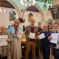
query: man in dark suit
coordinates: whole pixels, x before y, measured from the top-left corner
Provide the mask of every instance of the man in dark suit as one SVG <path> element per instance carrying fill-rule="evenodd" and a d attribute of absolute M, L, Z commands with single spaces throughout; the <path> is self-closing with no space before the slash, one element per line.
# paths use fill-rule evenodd
<path fill-rule="evenodd" d="M 26 29 L 25 33 L 26 39 L 26 48 L 25 59 L 28 59 L 28 55 L 29 55 L 30 48 L 32 48 L 32 59 L 36 58 L 35 57 L 35 52 L 36 44 L 36 40 L 38 36 L 38 28 L 34 25 L 35 23 L 35 19 L 32 18 L 31 21 L 31 25 L 27 26 Z M 35 35 L 35 37 L 34 38 L 30 38 L 30 35 L 29 37 L 30 33 L 34 33 Z M 33 36 L 33 35 L 32 34 L 32 36 Z"/>
<path fill-rule="evenodd" d="M 42 34 L 44 33 L 45 37 L 46 38 L 42 38 L 41 41 L 41 48 L 43 56 L 44 59 L 49 59 L 50 51 L 50 41 L 48 40 L 48 36 L 49 37 L 51 33 L 48 29 L 48 28 L 47 24 L 44 24 L 43 26 L 43 30 L 39 33 Z M 40 37 L 37 38 L 40 40 Z"/>
<path fill-rule="evenodd" d="M 54 54 L 55 59 L 56 59 L 56 56 L 57 52 L 55 55 L 55 48 L 53 48 L 57 46 L 56 45 L 55 43 L 51 43 L 51 51 L 53 56 Z M 58 33 L 58 23 L 54 23 L 53 28 L 55 30 L 51 32 L 51 34 L 54 33 Z M 52 39 L 52 36 L 49 36 L 48 40 Z M 58 57 L 58 59 L 59 59 L 59 58 Z"/>

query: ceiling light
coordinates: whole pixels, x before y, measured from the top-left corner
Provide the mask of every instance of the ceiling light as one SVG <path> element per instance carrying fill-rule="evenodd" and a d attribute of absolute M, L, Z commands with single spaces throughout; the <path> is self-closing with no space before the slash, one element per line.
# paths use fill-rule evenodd
<path fill-rule="evenodd" d="M 21 4 L 24 5 L 24 3 Z"/>
<path fill-rule="evenodd" d="M 5 10 L 4 11 L 5 13 Z"/>
<path fill-rule="evenodd" d="M 24 0 L 26 1 L 28 0 Z"/>
<path fill-rule="evenodd" d="M 35 0 L 33 3 L 35 4 Z"/>
<path fill-rule="evenodd" d="M 28 14 L 29 16 L 29 11 Z"/>
<path fill-rule="evenodd" d="M 2 13 L 2 10 L 1 11 Z"/>
<path fill-rule="evenodd" d="M 27 3 L 24 5 L 27 6 Z"/>
<path fill-rule="evenodd" d="M 28 5 L 31 6 L 31 4 Z"/>
<path fill-rule="evenodd" d="M 30 1 L 32 0 L 28 0 Z"/>
<path fill-rule="evenodd" d="M 48 1 L 47 2 L 48 4 Z"/>
<path fill-rule="evenodd" d="M 53 3 L 51 0 L 51 5 Z"/>
<path fill-rule="evenodd" d="M 34 3 L 31 4 L 34 5 Z"/>
<path fill-rule="evenodd" d="M 1 12 L 1 8 L 0 10 Z"/>
<path fill-rule="evenodd" d="M 20 2 L 23 5 L 27 6 L 28 5 L 30 6 L 35 4 L 35 0 L 29 0 L 27 1 L 27 0 L 20 0 Z M 30 1 L 30 2 L 29 2 Z"/>

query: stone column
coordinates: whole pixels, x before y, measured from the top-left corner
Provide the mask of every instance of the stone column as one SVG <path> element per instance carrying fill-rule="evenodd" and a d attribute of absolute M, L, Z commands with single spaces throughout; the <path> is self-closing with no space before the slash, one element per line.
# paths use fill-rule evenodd
<path fill-rule="evenodd" d="M 42 29 L 44 24 L 45 24 L 45 20 L 43 18 L 42 23 Z"/>
<path fill-rule="evenodd" d="M 23 23 L 20 23 L 19 28 L 20 26 L 23 31 Z"/>

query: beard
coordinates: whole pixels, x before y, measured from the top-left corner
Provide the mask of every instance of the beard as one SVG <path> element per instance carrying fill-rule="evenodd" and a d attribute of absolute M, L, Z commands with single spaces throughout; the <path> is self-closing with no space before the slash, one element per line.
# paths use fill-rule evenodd
<path fill-rule="evenodd" d="M 53 29 L 56 31 L 58 31 L 58 29 Z"/>

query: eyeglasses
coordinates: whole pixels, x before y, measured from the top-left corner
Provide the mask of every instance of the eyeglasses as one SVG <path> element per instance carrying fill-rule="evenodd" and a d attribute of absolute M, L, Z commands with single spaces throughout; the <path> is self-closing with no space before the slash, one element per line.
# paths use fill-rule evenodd
<path fill-rule="evenodd" d="M 44 26 L 42 27 L 46 27 L 48 26 Z"/>
<path fill-rule="evenodd" d="M 59 27 L 57 26 L 52 26 L 55 27 Z"/>

